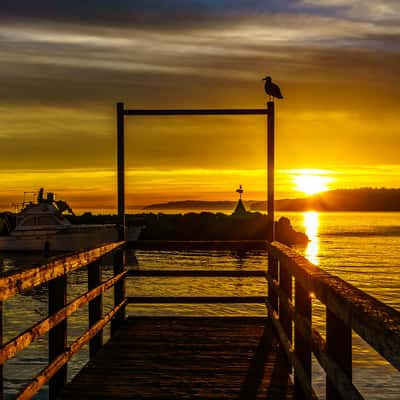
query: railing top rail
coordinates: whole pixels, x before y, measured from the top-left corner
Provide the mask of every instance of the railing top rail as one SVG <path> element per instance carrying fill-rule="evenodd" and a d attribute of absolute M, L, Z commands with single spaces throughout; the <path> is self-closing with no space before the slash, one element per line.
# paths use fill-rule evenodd
<path fill-rule="evenodd" d="M 100 259 L 102 257 L 124 246 L 126 242 L 120 241 L 121 242 L 110 243 L 91 249 L 69 255 L 64 256 L 54 259 L 43 265 L 8 274 L 0 277 L 0 301 L 3 301 L 12 296 L 61 276 L 70 272 L 81 268 Z"/>
<path fill-rule="evenodd" d="M 339 318 L 355 331 L 395 367 L 400 370 L 400 312 L 388 306 L 343 280 L 320 269 L 294 250 L 278 242 L 267 243 L 267 251 L 281 262 L 307 291 L 312 294 L 324 304 Z"/>

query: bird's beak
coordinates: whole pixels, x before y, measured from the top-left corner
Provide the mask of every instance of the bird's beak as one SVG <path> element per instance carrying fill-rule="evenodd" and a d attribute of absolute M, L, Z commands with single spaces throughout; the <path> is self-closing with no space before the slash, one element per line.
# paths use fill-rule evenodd
<path fill-rule="evenodd" d="M 261 80 L 266 80 L 266 78 L 262 78 Z"/>

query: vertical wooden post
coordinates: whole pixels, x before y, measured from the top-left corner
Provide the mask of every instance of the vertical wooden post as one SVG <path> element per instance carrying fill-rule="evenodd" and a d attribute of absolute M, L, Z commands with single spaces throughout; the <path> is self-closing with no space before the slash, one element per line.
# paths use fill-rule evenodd
<path fill-rule="evenodd" d="M 278 261 L 269 254 L 268 255 L 268 272 L 271 278 L 273 278 L 277 283 L 279 277 L 278 273 L 279 267 Z M 273 288 L 273 284 L 269 282 L 268 285 L 268 301 L 274 311 L 278 312 L 279 299 Z"/>
<path fill-rule="evenodd" d="M 267 173 L 267 210 L 268 232 L 268 236 L 267 240 L 271 242 L 275 239 L 274 214 L 275 208 L 274 202 L 275 197 L 274 193 L 275 167 L 275 115 L 274 102 L 271 101 L 267 103 Z"/>
<path fill-rule="evenodd" d="M 292 317 L 290 313 L 288 303 L 284 301 L 280 300 L 279 305 L 279 315 L 282 326 L 290 342 L 292 342 Z M 279 269 L 279 281 L 280 287 L 287 297 L 288 302 L 292 299 L 292 276 L 284 264 L 281 261 Z M 288 361 L 289 370 L 291 370 L 290 364 Z"/>
<path fill-rule="evenodd" d="M 102 302 L 102 294 L 101 294 L 89 302 L 89 329 L 98 321 L 102 318 L 103 305 Z M 88 291 L 97 288 L 101 283 L 101 265 L 100 260 L 88 265 Z M 89 347 L 89 355 L 91 359 L 103 345 L 103 330 L 102 330 L 90 340 Z"/>
<path fill-rule="evenodd" d="M 114 307 L 120 304 L 125 298 L 125 279 L 122 279 L 114 285 Z M 114 276 L 118 275 L 125 270 L 125 251 L 120 249 L 114 256 Z M 125 319 L 125 308 L 122 308 L 114 317 L 111 322 L 111 335 L 113 335 L 119 328 Z"/>
<path fill-rule="evenodd" d="M 118 191 L 118 240 L 125 240 L 126 236 L 125 231 L 125 161 L 124 128 L 124 104 L 120 101 L 117 105 L 117 169 Z"/>
<path fill-rule="evenodd" d="M 352 332 L 350 327 L 346 326 L 346 324 L 327 308 L 326 317 L 326 332 L 327 352 L 330 357 L 337 362 L 337 363 L 352 381 Z M 335 388 L 335 387 L 327 376 L 326 383 L 326 400 L 340 400 L 344 399 Z"/>
<path fill-rule="evenodd" d="M 3 303 L 4 302 L 0 301 L 0 346 L 4 345 L 3 344 Z M 3 400 L 4 396 L 4 383 L 3 368 L 3 364 L 1 364 L 0 367 L 0 400 Z"/>
<path fill-rule="evenodd" d="M 267 240 L 270 242 L 274 241 L 275 237 L 274 216 L 274 191 L 275 147 L 275 119 L 274 102 L 267 102 Z M 278 261 L 268 254 L 268 271 L 271 277 L 278 281 Z M 268 300 L 272 308 L 276 311 L 278 311 L 278 297 L 273 290 L 271 284 L 269 284 L 268 295 Z"/>
<path fill-rule="evenodd" d="M 295 326 L 295 353 L 302 365 L 307 376 L 308 382 L 311 386 L 311 351 L 312 353 L 311 344 L 311 322 L 312 314 L 311 299 L 308 292 L 296 280 L 295 285 L 295 311 L 309 321 L 309 329 L 304 333 L 299 330 L 296 323 Z M 296 400 L 301 400 L 309 398 L 304 394 L 301 386 L 299 377 L 295 375 L 295 386 Z"/>
<path fill-rule="evenodd" d="M 51 315 L 65 306 L 67 297 L 67 276 L 63 275 L 48 282 L 48 307 L 49 315 Z M 49 331 L 49 364 L 59 355 L 64 352 L 67 345 L 67 320 L 65 319 Z M 65 386 L 67 379 L 67 365 L 65 365 L 49 380 L 49 396 L 50 400 L 55 399 L 60 391 Z"/>

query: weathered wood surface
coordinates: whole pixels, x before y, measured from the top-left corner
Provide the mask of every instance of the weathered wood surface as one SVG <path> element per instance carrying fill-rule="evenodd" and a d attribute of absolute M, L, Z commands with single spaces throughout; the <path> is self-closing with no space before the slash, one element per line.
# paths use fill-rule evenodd
<path fill-rule="evenodd" d="M 75 354 L 87 343 L 102 330 L 107 323 L 111 320 L 120 309 L 126 307 L 126 300 L 109 312 L 100 320 L 91 327 L 82 335 L 77 339 L 58 356 L 34 378 L 34 380 L 18 395 L 17 400 L 27 400 L 32 398 L 44 384 L 50 380 L 59 370 L 63 368 L 70 359 Z M 83 398 L 78 396 L 77 398 Z"/>
<path fill-rule="evenodd" d="M 206 250 L 215 249 L 257 249 L 266 250 L 266 240 L 231 240 L 221 241 L 217 240 L 209 241 L 179 241 L 157 240 L 139 240 L 129 244 L 136 249 L 167 249 L 171 250 L 188 249 L 208 249 Z"/>
<path fill-rule="evenodd" d="M 281 262 L 302 286 L 308 294 L 312 294 L 329 308 L 331 312 L 357 333 L 396 368 L 400 370 L 400 312 L 386 305 L 339 278 L 321 270 L 295 251 L 278 242 L 266 243 L 268 251 Z"/>
<path fill-rule="evenodd" d="M 268 273 L 267 278 L 271 284 L 271 286 L 279 298 L 281 308 L 285 304 L 286 313 L 290 321 L 294 321 L 298 330 L 303 336 L 308 335 L 311 330 L 311 340 L 312 350 L 319 363 L 335 386 L 344 399 L 346 395 L 353 400 L 360 400 L 364 399 L 353 384 L 347 373 L 343 371 L 342 367 L 329 355 L 326 349 L 326 342 L 317 330 L 312 328 L 310 321 L 296 311 L 291 298 Z M 278 316 L 276 313 L 272 314 L 272 307 L 269 314 L 273 316 L 273 321 L 281 340 L 287 340 L 287 343 L 282 342 L 285 351 L 289 359 L 298 367 L 303 371 L 299 373 L 304 374 L 304 370 L 301 363 L 297 358 L 294 352 L 294 346 L 289 339 L 293 336 L 287 334 L 283 324 L 282 315 Z M 286 336 L 281 336 L 283 332 Z"/>
<path fill-rule="evenodd" d="M 49 262 L 44 265 L 24 270 L 0 277 L 0 302 L 8 298 L 38 285 L 42 284 L 85 266 L 98 260 L 102 257 L 118 249 L 126 243 L 122 241 L 120 242 L 110 243 L 96 248 L 67 256 L 58 258 Z"/>
<path fill-rule="evenodd" d="M 66 387 L 60 395 L 61 399 L 102 399 L 239 399 L 245 400 L 260 399 L 293 399 L 292 386 L 288 377 L 283 352 L 277 345 L 270 322 L 266 320 L 233 318 L 146 318 L 130 319 L 125 327 L 117 333 L 111 340 Z"/>
<path fill-rule="evenodd" d="M 290 295 L 289 297 L 268 273 L 267 276 L 272 288 L 279 298 L 281 308 L 283 303 L 289 319 L 294 322 L 298 330 L 303 336 L 308 335 L 311 330 L 311 340 L 312 350 L 319 363 L 342 396 L 343 398 L 346 395 L 353 400 L 362 400 L 363 398 L 360 394 L 357 389 L 352 383 L 351 379 L 342 368 L 328 353 L 326 349 L 326 342 L 317 330 L 312 328 L 310 321 L 296 311 Z M 302 365 L 294 353 L 294 345 L 290 343 L 289 338 L 292 338 L 287 333 L 282 322 L 282 316 L 278 317 L 274 312 L 274 325 L 277 325 L 276 329 L 281 340 L 288 340 L 282 345 L 290 360 L 294 360 L 294 364 L 298 365 L 303 370 Z M 281 336 L 282 331 L 287 336 Z M 272 307 L 269 314 L 271 314 Z"/>
<path fill-rule="evenodd" d="M 317 398 L 312 387 L 307 370 L 303 366 L 292 347 L 291 342 L 287 336 L 280 322 L 278 315 L 271 305 L 267 304 L 269 315 L 276 331 L 281 345 L 286 354 L 294 368 L 297 375 L 298 381 L 298 385 L 296 386 L 300 386 L 300 392 L 298 387 L 296 389 L 296 400 L 305 398 L 312 400 L 316 400 Z"/>
<path fill-rule="evenodd" d="M 3 364 L 7 360 L 15 356 L 19 352 L 31 344 L 34 340 L 48 332 L 52 328 L 58 324 L 81 307 L 89 302 L 108 289 L 125 276 L 125 272 L 111 278 L 96 288 L 80 296 L 71 302 L 64 308 L 58 311 L 51 316 L 46 318 L 29 328 L 21 334 L 6 343 L 0 347 L 0 364 Z"/>

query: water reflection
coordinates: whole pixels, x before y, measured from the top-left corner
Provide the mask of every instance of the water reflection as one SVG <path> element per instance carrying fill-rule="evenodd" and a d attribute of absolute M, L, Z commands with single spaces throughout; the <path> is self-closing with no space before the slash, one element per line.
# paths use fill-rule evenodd
<path fill-rule="evenodd" d="M 232 250 L 230 254 L 236 262 L 239 269 L 242 269 L 245 264 L 247 258 L 249 257 L 246 250 L 242 249 L 238 249 L 236 250 Z"/>
<path fill-rule="evenodd" d="M 317 265 L 319 264 L 319 239 L 318 235 L 319 227 L 319 212 L 310 211 L 303 213 L 304 221 L 305 232 L 310 240 L 305 251 L 305 256 L 308 260 Z"/>

